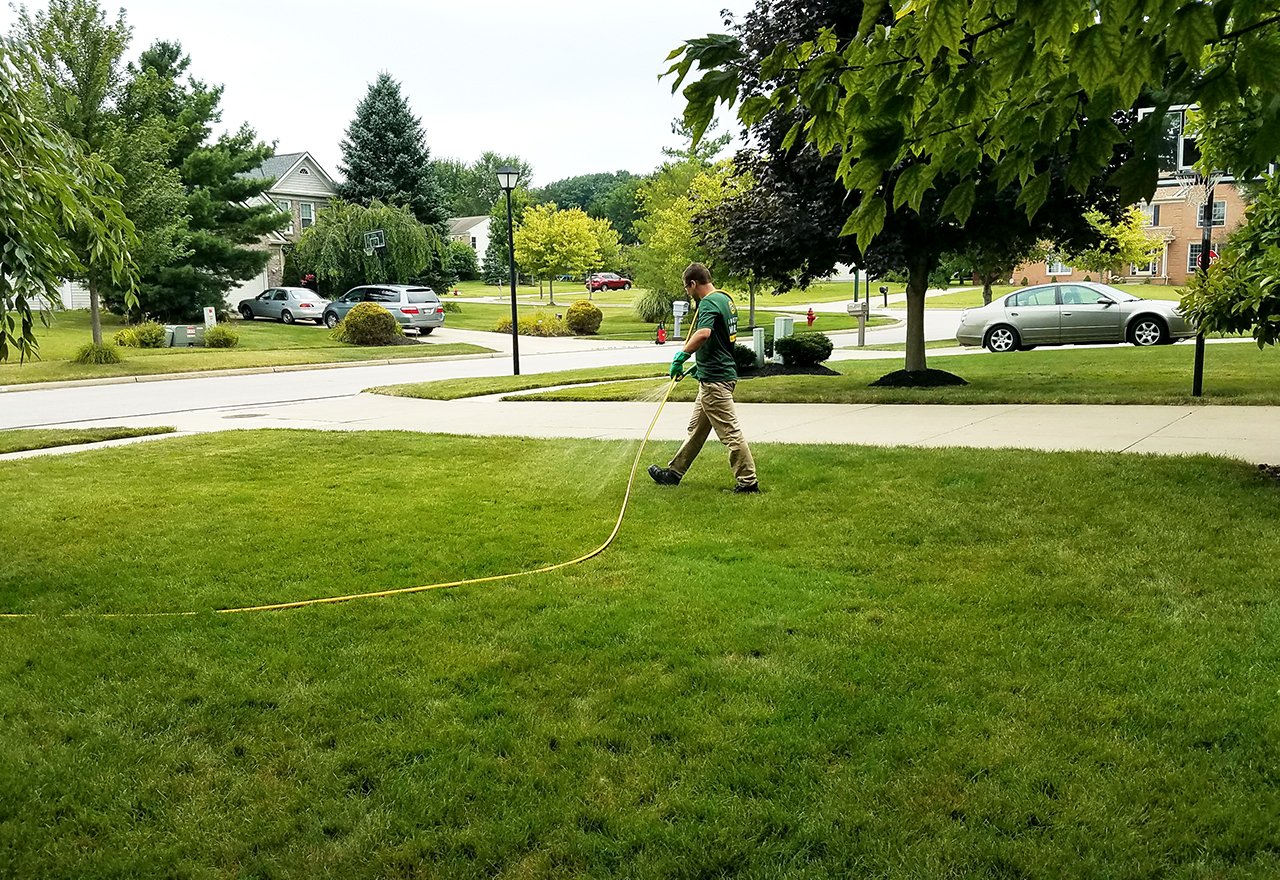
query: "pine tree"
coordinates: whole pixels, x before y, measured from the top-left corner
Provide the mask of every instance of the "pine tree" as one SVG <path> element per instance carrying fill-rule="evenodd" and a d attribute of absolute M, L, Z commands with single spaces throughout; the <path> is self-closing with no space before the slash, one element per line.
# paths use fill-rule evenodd
<path fill-rule="evenodd" d="M 343 156 L 340 169 L 345 178 L 340 194 L 347 200 L 366 206 L 375 200 L 391 205 L 405 205 L 419 221 L 430 226 L 441 226 L 447 217 L 443 194 L 436 180 L 420 121 L 412 112 L 401 92 L 400 85 L 388 73 L 381 73 L 357 107 L 355 115 L 340 146 Z"/>
<path fill-rule="evenodd" d="M 207 306 L 224 307 L 226 291 L 262 272 L 269 255 L 265 250 L 253 246 L 265 235 L 284 226 L 289 218 L 270 204 L 249 204 L 268 189 L 271 181 L 250 176 L 272 152 L 247 126 L 206 145 L 213 124 L 220 119 L 221 87 L 210 87 L 189 77 L 181 82 L 191 62 L 177 43 L 159 42 L 141 54 L 137 66 L 131 65 L 121 110 L 132 125 L 162 119 L 168 124 L 169 167 L 180 173 L 190 231 L 184 243 L 186 252 L 144 274 L 138 294 L 139 311 L 165 319 L 192 320 Z M 121 308 L 118 296 L 107 297 L 112 308 Z"/>

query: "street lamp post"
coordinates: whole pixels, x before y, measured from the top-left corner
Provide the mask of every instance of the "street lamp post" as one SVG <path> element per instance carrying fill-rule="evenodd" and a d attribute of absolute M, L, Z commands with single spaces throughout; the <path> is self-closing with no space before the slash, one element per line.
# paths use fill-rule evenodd
<path fill-rule="evenodd" d="M 511 194 L 519 179 L 519 171 L 509 166 L 504 166 L 495 171 L 499 185 L 505 194 L 507 210 L 511 309 L 511 327 L 513 350 L 513 375 L 520 375 L 518 348 L 518 322 L 516 296 L 516 272 L 514 256 L 514 244 Z"/>
<path fill-rule="evenodd" d="M 1214 177 L 1206 182 L 1204 195 L 1205 199 L 1201 212 L 1203 228 L 1200 254 L 1197 269 L 1203 279 L 1208 272 L 1212 250 L 1212 228 L 1214 189 Z M 1203 331 L 1197 332 L 1193 364 L 1193 383 L 1192 396 L 1202 397 L 1205 348 L 1205 337 Z"/>

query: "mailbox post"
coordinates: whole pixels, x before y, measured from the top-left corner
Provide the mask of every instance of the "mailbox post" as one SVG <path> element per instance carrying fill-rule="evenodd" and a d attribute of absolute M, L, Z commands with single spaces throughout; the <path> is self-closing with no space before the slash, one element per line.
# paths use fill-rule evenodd
<path fill-rule="evenodd" d="M 675 300 L 672 304 L 674 323 L 674 330 L 673 339 L 678 340 L 681 338 L 681 322 L 683 318 L 688 312 L 688 303 L 682 300 Z"/>
<path fill-rule="evenodd" d="M 847 311 L 849 315 L 857 318 L 858 322 L 858 348 L 865 347 L 866 326 L 869 316 L 869 297 L 863 299 L 860 303 L 856 301 L 848 304 Z"/>

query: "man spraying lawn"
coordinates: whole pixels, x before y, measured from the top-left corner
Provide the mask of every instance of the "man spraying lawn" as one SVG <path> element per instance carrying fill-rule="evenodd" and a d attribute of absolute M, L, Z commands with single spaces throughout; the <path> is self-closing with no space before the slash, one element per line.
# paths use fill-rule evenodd
<path fill-rule="evenodd" d="M 678 380 L 683 377 L 683 364 L 696 353 L 696 366 L 690 372 L 700 382 L 687 438 L 667 467 L 652 465 L 648 471 L 653 480 L 661 485 L 677 485 L 701 450 L 712 428 L 728 451 L 730 463 L 736 478 L 734 493 L 756 493 L 760 492 L 753 458 L 736 417 L 733 393 L 738 378 L 734 356 L 737 328 L 737 308 L 728 295 L 715 289 L 708 269 L 700 263 L 691 263 L 683 273 L 685 289 L 693 296 L 696 311 L 692 330 L 684 347 L 673 359 L 670 370 L 671 377 Z"/>

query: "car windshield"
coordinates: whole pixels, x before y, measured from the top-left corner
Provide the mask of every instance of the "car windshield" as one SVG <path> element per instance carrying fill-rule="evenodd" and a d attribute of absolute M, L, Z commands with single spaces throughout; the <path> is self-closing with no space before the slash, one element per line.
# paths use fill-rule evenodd
<path fill-rule="evenodd" d="M 1098 284 L 1096 285 L 1087 285 L 1097 292 L 1116 302 L 1128 302 L 1141 300 L 1141 298 L 1130 294 L 1108 285 Z"/>
<path fill-rule="evenodd" d="M 411 289 L 407 291 L 408 302 L 417 304 L 437 302 L 438 298 L 433 290 L 426 288 L 419 288 L 417 289 Z"/>

